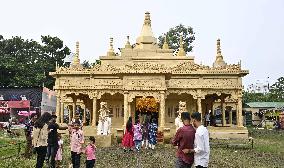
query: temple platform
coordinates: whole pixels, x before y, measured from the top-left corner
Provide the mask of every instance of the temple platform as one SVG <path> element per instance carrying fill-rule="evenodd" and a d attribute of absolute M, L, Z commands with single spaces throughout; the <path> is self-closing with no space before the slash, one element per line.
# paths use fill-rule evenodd
<path fill-rule="evenodd" d="M 96 146 L 99 147 L 109 147 L 117 143 L 117 136 L 119 133 L 120 132 L 116 130 L 120 128 L 112 128 L 111 130 L 111 134 L 109 135 L 97 135 L 97 131 L 96 127 L 90 126 L 85 126 L 84 125 L 83 130 L 86 140 L 88 140 L 87 138 L 91 136 L 94 136 L 96 140 Z"/>
<path fill-rule="evenodd" d="M 215 139 L 248 139 L 248 129 L 245 127 L 210 127 L 210 126 L 206 128 L 208 129 L 210 138 Z"/>

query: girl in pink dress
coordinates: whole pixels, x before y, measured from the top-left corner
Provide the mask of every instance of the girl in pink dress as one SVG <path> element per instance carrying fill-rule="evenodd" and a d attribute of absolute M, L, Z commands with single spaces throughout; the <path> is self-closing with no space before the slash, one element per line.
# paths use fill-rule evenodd
<path fill-rule="evenodd" d="M 56 163 L 57 167 L 61 167 L 60 166 L 62 160 L 63 146 L 63 140 L 60 134 L 58 134 L 58 148 L 55 159 L 57 163 L 57 165 Z"/>
<path fill-rule="evenodd" d="M 141 147 L 142 137 L 142 130 L 139 119 L 136 119 L 134 127 L 134 141 L 136 150 L 139 152 Z"/>
<path fill-rule="evenodd" d="M 86 148 L 85 150 L 86 158 L 86 168 L 94 168 L 95 166 L 96 158 L 95 151 L 96 153 L 95 138 L 96 137 L 92 136 L 89 138 L 90 142 Z"/>
<path fill-rule="evenodd" d="M 126 150 L 126 148 L 129 148 L 127 149 L 132 150 L 132 148 L 134 145 L 133 137 L 134 135 L 134 130 L 132 122 L 132 117 L 129 117 L 128 121 L 126 125 L 126 128 L 125 133 L 123 137 L 122 144 L 124 148 L 125 152 Z"/>

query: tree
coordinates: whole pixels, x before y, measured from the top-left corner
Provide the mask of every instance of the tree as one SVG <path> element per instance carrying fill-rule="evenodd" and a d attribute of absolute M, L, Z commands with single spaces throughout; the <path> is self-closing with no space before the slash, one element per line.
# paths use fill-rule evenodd
<path fill-rule="evenodd" d="M 187 52 L 191 52 L 193 48 L 193 46 L 192 44 L 195 39 L 193 28 L 189 26 L 190 27 L 185 27 L 185 26 L 181 24 L 177 26 L 169 29 L 169 31 L 158 37 L 159 43 L 157 44 L 161 47 L 163 46 L 165 38 L 166 35 L 167 37 L 167 41 L 170 49 L 174 49 L 174 53 L 177 53 L 178 49 L 180 45 L 180 38 L 182 35 L 183 41 L 183 47 L 186 53 Z"/>
<path fill-rule="evenodd" d="M 36 87 L 44 85 L 51 89 L 53 88 L 55 79 L 49 76 L 49 72 L 55 71 L 56 63 L 60 66 L 62 66 L 64 61 L 63 60 L 70 52 L 69 48 L 63 45 L 63 41 L 56 37 L 46 36 L 41 36 L 41 44 L 33 40 L 25 40 L 20 37 L 16 36 L 9 39 L 5 39 L 0 34 L 0 86 L 11 87 Z"/>
<path fill-rule="evenodd" d="M 270 88 L 269 93 L 263 94 L 265 93 L 257 93 L 243 92 L 243 103 L 254 102 L 284 102 L 284 77 L 280 77 L 277 81 L 277 82 L 273 84 Z"/>
<path fill-rule="evenodd" d="M 271 97 L 273 99 L 279 101 L 284 101 L 284 77 L 281 77 L 277 79 L 277 82 L 276 82 L 272 85 L 270 89 Z"/>

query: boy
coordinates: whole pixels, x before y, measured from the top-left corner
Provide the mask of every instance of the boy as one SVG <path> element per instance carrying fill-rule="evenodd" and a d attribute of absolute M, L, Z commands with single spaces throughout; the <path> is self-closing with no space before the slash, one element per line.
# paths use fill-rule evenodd
<path fill-rule="evenodd" d="M 178 146 L 178 149 L 176 155 L 177 156 L 176 163 L 176 168 L 191 168 L 192 165 L 194 160 L 194 155 L 192 154 L 187 154 L 183 152 L 183 149 L 192 149 L 194 144 L 195 129 L 194 129 L 190 123 L 190 115 L 188 112 L 185 112 L 181 113 L 181 118 L 184 126 L 178 129 L 174 138 L 172 141 L 172 143 L 174 146 Z"/>
<path fill-rule="evenodd" d="M 71 148 L 71 156 L 73 167 L 74 168 L 80 168 L 80 160 L 82 149 L 82 144 L 84 144 L 84 136 L 83 132 L 80 128 L 80 124 L 79 122 L 75 122 L 73 128 L 72 132 L 71 133 L 71 140 L 70 144 Z"/>

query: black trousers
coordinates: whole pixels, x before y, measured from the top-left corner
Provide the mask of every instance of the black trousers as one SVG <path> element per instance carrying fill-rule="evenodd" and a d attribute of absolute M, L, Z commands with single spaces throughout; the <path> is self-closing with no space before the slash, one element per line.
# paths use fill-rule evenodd
<path fill-rule="evenodd" d="M 95 164 L 95 159 L 91 160 L 86 160 L 86 168 L 94 168 Z"/>
<path fill-rule="evenodd" d="M 37 155 L 37 159 L 36 168 L 42 168 L 43 166 L 43 165 L 47 151 L 47 146 L 39 146 L 41 147 L 37 147 L 35 148 Z"/>
<path fill-rule="evenodd" d="M 185 163 L 182 159 L 178 157 L 176 160 L 175 168 L 191 168 L 192 164 Z"/>
<path fill-rule="evenodd" d="M 199 165 L 197 166 L 195 167 L 197 168 L 206 168 L 208 167 L 204 167 Z"/>
<path fill-rule="evenodd" d="M 50 160 L 50 166 L 51 168 L 55 168 L 55 158 L 57 153 L 58 147 L 57 145 L 48 145 L 47 150 L 47 158 L 49 162 Z"/>
<path fill-rule="evenodd" d="M 80 168 L 80 164 L 81 154 L 79 154 L 76 152 L 71 151 L 71 156 L 73 167 L 74 168 Z"/>

